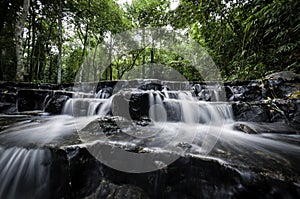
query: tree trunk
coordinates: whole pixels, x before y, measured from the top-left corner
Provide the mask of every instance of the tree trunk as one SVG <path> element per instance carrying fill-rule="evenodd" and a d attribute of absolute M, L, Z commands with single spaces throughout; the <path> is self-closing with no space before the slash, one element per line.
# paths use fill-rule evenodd
<path fill-rule="evenodd" d="M 99 67 L 99 63 L 96 64 L 96 59 L 97 51 L 99 44 L 100 43 L 97 43 L 95 49 L 93 53 L 94 53 L 93 56 L 93 64 L 92 65 L 93 69 L 94 73 L 93 71 L 94 81 L 98 81 L 99 79 L 97 77 L 97 67 Z"/>
<path fill-rule="evenodd" d="M 155 78 L 154 75 L 155 77 L 154 72 L 154 66 L 153 68 L 154 64 L 154 47 L 152 47 L 150 53 L 150 78 Z"/>
<path fill-rule="evenodd" d="M 109 80 L 112 80 L 112 35 L 110 32 L 110 38 L 109 53 L 108 61 L 109 65 L 108 67 L 109 77 L 110 75 Z"/>
<path fill-rule="evenodd" d="M 144 80 L 145 76 L 145 53 L 143 53 L 142 56 L 142 77 Z M 145 48 L 146 48 L 145 45 L 145 30 L 143 27 L 142 34 L 142 47 Z"/>
<path fill-rule="evenodd" d="M 61 1 L 59 1 L 59 5 L 58 20 L 58 49 L 59 53 L 58 51 L 58 56 L 57 60 L 58 64 L 57 81 L 58 84 L 61 84 L 61 79 L 62 63 L 62 17 L 63 19 L 62 12 L 62 5 Z"/>
<path fill-rule="evenodd" d="M 29 80 L 31 83 L 34 79 L 34 73 L 35 57 L 34 58 L 35 51 L 36 29 L 36 24 L 35 19 L 36 21 L 36 15 L 34 10 L 32 10 L 31 15 L 32 15 L 31 19 L 32 27 L 31 25 L 32 29 L 32 33 L 31 48 L 30 57 L 29 62 L 30 60 L 29 73 Z M 30 2 L 33 3 L 33 1 Z"/>
<path fill-rule="evenodd" d="M 19 81 L 23 81 L 24 79 L 24 67 L 22 58 L 23 56 L 22 52 L 24 51 L 22 50 L 23 44 L 23 40 L 22 35 L 26 19 L 27 19 L 29 8 L 29 4 L 30 4 L 29 0 L 23 0 L 23 9 L 21 14 L 19 18 L 16 23 L 15 30 L 16 51 L 17 66 L 16 69 L 16 80 Z"/>
<path fill-rule="evenodd" d="M 81 58 L 81 65 L 79 71 L 80 71 L 79 74 L 79 82 L 85 81 L 84 76 L 84 60 L 86 48 L 88 36 L 89 26 L 89 24 L 87 24 L 85 29 L 85 33 L 83 41 L 83 48 Z"/>

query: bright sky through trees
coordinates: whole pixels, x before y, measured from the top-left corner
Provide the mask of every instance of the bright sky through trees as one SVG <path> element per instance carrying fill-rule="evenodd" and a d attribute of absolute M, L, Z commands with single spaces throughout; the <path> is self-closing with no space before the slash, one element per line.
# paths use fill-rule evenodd
<path fill-rule="evenodd" d="M 179 0 L 169 0 L 171 1 L 170 10 L 174 10 L 178 7 L 179 3 Z M 132 2 L 132 0 L 117 0 L 117 3 L 121 5 L 127 2 L 127 3 L 131 4 Z"/>

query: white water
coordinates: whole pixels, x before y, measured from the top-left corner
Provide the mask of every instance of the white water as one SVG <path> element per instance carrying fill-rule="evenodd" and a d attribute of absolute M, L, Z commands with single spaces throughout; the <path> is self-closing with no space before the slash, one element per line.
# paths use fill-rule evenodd
<path fill-rule="evenodd" d="M 288 171 L 300 176 L 299 165 L 300 146 L 289 141 L 300 138 L 293 135 L 280 136 L 280 134 L 249 135 L 233 129 L 234 120 L 230 104 L 223 102 L 208 102 L 196 100 L 190 92 L 170 91 L 165 90 L 161 91 L 145 91 L 149 96 L 149 117 L 153 123 L 149 126 L 139 127 L 134 131 L 145 135 L 138 135 L 129 132 L 133 129 L 123 129 L 126 134 L 133 136 L 126 140 L 111 140 L 112 143 L 123 143 L 136 144 L 143 143 L 141 147 L 178 152 L 183 154 L 187 153 L 219 160 L 224 163 L 241 167 L 253 167 L 268 170 L 274 172 Z M 67 101 L 62 111 L 63 115 L 47 117 L 40 117 L 23 121 L 15 124 L 0 132 L 1 145 L 14 146 L 42 146 L 55 143 L 63 142 L 65 137 L 71 136 L 99 117 L 110 116 L 112 107 L 113 96 L 108 99 L 90 98 L 74 98 Z M 0 147 L 0 198 L 26 198 L 26 188 L 32 190 L 29 195 L 38 198 L 42 197 L 41 193 L 47 193 L 49 172 L 47 167 L 41 163 L 52 159 L 49 150 L 39 149 L 29 149 L 13 147 L 5 149 Z M 181 120 L 174 122 L 169 120 L 165 104 L 168 103 Z M 178 150 L 179 143 L 188 143 L 190 149 Z M 27 180 L 31 181 L 26 187 Z M 144 142 L 138 141 L 145 138 Z"/>
<path fill-rule="evenodd" d="M 49 198 L 49 192 L 50 168 L 51 154 L 49 150 L 45 149 L 29 149 L 19 148 L 15 147 L 6 149 L 0 147 L 0 177 L 1 181 L 0 188 L 0 198 L 6 199 L 27 198 Z"/>
<path fill-rule="evenodd" d="M 153 123 L 151 126 L 141 127 L 140 131 L 144 131 L 145 135 L 150 135 L 155 137 L 152 143 L 146 143 L 146 146 L 150 146 L 165 147 L 166 144 L 174 149 L 179 143 L 186 142 L 193 146 L 193 153 L 206 154 L 210 153 L 221 158 L 226 158 L 227 153 L 241 154 L 240 158 L 244 159 L 249 165 L 252 160 L 256 165 L 255 157 L 264 162 L 263 158 L 267 153 L 269 158 L 278 163 L 281 161 L 286 162 L 284 157 L 281 152 L 283 147 L 286 153 L 294 154 L 300 151 L 300 147 L 280 140 L 268 139 L 260 135 L 250 135 L 239 131 L 233 130 L 234 122 L 233 114 L 231 109 L 231 105 L 225 102 L 211 102 L 199 101 L 193 97 L 191 93 L 186 91 L 167 91 L 165 88 L 162 92 L 158 91 L 141 91 L 148 94 L 149 98 L 149 117 Z M 92 110 L 87 112 L 87 116 L 95 115 L 102 116 L 108 116 L 112 105 L 113 97 L 104 100 L 96 99 L 72 99 L 80 101 L 83 105 L 83 101 L 87 102 L 83 109 Z M 180 115 L 181 121 L 175 122 L 169 121 L 164 103 L 168 103 L 174 106 L 175 114 Z M 100 107 L 97 112 L 94 111 L 96 106 Z M 70 108 L 66 108 L 63 110 L 70 110 Z M 124 129 L 124 132 L 131 130 Z M 218 153 L 221 151 L 226 151 L 223 153 Z M 70 106 L 67 102 L 66 107 Z M 144 136 L 138 136 L 139 139 Z M 135 134 L 126 132 L 131 135 Z M 263 167 L 263 163 L 260 165 Z M 154 133 L 149 133 L 151 131 Z"/>
<path fill-rule="evenodd" d="M 43 146 L 49 143 L 56 143 L 62 141 L 66 137 L 75 134 L 77 125 L 75 125 L 75 121 L 73 117 L 66 115 L 58 115 L 60 116 L 46 117 L 38 117 L 26 120 L 22 122 L 16 124 L 0 132 L 0 136 L 1 144 L 11 146 L 26 146 L 30 145 L 39 146 Z"/>

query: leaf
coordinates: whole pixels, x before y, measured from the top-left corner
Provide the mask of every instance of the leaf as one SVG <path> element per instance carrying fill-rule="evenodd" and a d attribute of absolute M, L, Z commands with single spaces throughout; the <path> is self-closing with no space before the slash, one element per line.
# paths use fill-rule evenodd
<path fill-rule="evenodd" d="M 289 98 L 292 99 L 300 99 L 300 91 L 297 91 L 293 93 Z"/>

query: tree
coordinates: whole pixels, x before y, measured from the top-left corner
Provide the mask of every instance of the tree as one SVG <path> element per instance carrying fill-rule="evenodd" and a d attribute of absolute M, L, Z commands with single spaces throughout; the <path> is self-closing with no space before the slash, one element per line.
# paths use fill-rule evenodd
<path fill-rule="evenodd" d="M 110 0 L 87 0 L 89 1 L 82 0 L 78 0 L 80 1 L 69 2 L 68 7 L 73 16 L 71 18 L 70 22 L 74 24 L 74 27 L 76 35 L 79 39 L 82 45 L 82 52 L 81 61 L 83 62 L 85 57 L 87 56 L 87 47 L 93 48 L 100 44 L 104 39 L 105 35 L 110 32 L 115 33 L 119 31 L 124 29 L 124 26 L 122 18 L 122 12 L 118 5 L 114 1 Z M 90 72 L 90 65 L 89 65 L 83 69 L 86 69 L 82 73 L 83 75 L 82 80 L 88 80 Z M 111 79 L 111 75 L 107 75 L 107 77 Z M 94 40 L 96 42 L 90 42 Z"/>
<path fill-rule="evenodd" d="M 292 70 L 296 71 L 299 66 L 299 27 L 300 18 L 299 5 L 298 1 L 288 0 L 264 1 L 257 0 L 253 1 L 236 0 L 238 1 L 224 1 L 218 0 L 208 1 L 204 0 L 200 1 L 186 1 L 181 1 L 180 6 L 169 15 L 169 20 L 172 25 L 177 28 L 190 28 L 192 37 L 207 49 L 220 69 L 225 79 L 250 79 L 259 78 L 266 75 L 267 73 L 284 70 Z"/>
<path fill-rule="evenodd" d="M 22 35 L 26 19 L 27 19 L 29 9 L 29 5 L 30 1 L 28 0 L 23 0 L 23 5 L 21 13 L 16 23 L 15 28 L 15 32 L 16 50 L 16 57 L 17 61 L 16 72 L 16 80 L 19 81 L 23 81 L 24 79 L 24 69 L 22 57 L 23 38 Z"/>

